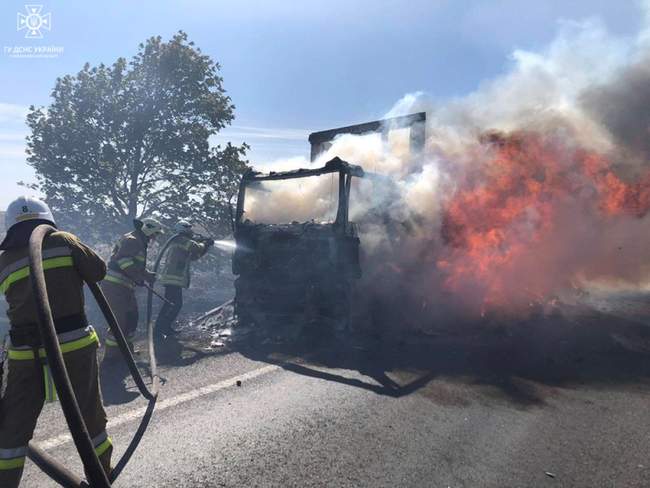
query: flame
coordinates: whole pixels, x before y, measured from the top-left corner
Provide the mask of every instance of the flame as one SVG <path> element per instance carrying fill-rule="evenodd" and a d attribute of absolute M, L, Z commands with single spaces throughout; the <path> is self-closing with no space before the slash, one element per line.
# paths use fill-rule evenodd
<path fill-rule="evenodd" d="M 526 306 L 540 302 L 555 302 L 553 278 L 543 275 L 553 271 L 545 268 L 546 263 L 552 262 L 553 242 L 561 238 L 563 217 L 568 207 L 580 209 L 580 214 L 592 216 L 602 221 L 619 216 L 640 218 L 650 210 L 650 172 L 635 182 L 626 182 L 616 174 L 610 161 L 603 155 L 579 148 L 564 140 L 533 132 L 520 131 L 507 134 L 492 132 L 480 137 L 480 147 L 487 150 L 488 158 L 460 169 L 455 176 L 456 189 L 444 205 L 441 232 L 445 250 L 436 263 L 444 275 L 444 286 L 447 290 L 462 294 L 472 294 L 479 298 L 481 315 L 491 308 Z M 572 286 L 571 277 L 567 275 L 567 287 Z"/>

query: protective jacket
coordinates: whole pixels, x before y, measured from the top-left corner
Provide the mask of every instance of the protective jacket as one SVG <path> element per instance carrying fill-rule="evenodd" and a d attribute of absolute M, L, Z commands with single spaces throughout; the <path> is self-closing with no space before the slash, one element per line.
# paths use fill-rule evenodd
<path fill-rule="evenodd" d="M 44 402 L 56 399 L 56 393 L 45 351 L 41 345 L 37 324 L 36 306 L 29 278 L 30 273 L 27 241 L 29 234 L 25 233 L 23 242 L 7 247 L 0 257 L 0 288 L 4 293 L 9 306 L 7 313 L 11 323 L 9 347 L 7 353 L 7 383 L 0 400 L 0 487 L 17 488 L 21 478 L 28 446 Z M 112 443 L 105 430 L 107 421 L 99 390 L 96 353 L 98 345 L 98 337 L 92 327 L 88 326 L 84 311 L 83 280 L 93 283 L 100 281 L 106 273 L 106 266 L 102 259 L 73 235 L 65 232 L 55 232 L 45 239 L 43 249 L 43 265 L 50 304 L 61 349 L 74 392 L 97 454 L 106 472 L 109 474 Z"/>
<path fill-rule="evenodd" d="M 186 236 L 181 236 L 172 242 L 166 254 L 162 272 L 159 277 L 159 283 L 166 286 L 178 286 L 184 288 L 189 288 L 190 282 L 190 263 L 206 254 L 209 248 L 207 244 L 197 242 Z"/>
<path fill-rule="evenodd" d="M 56 327 L 58 332 L 65 332 L 70 329 L 70 323 L 77 328 L 82 327 L 79 322 L 85 323 L 83 286 L 82 279 L 94 283 L 100 281 L 106 273 L 106 266 L 103 260 L 74 235 L 60 231 L 52 234 L 45 240 L 43 250 L 43 264 L 45 272 L 47 287 L 50 291 L 50 302 Z M 34 327 L 37 323 L 36 307 L 29 278 L 29 270 L 28 247 L 26 245 L 9 249 L 0 254 L 0 290 L 4 293 L 9 306 L 7 313 L 13 330 L 24 328 Z"/>
<path fill-rule="evenodd" d="M 119 324 L 128 340 L 132 340 L 136 332 L 139 319 L 138 305 L 135 294 L 135 286 L 146 281 L 152 282 L 156 275 L 146 270 L 148 239 L 141 230 L 136 230 L 122 236 L 114 248 L 108 264 L 108 271 L 105 279 L 102 284 L 102 288 Z M 115 351 L 117 343 L 109 330 L 104 343 L 112 351 L 105 354 L 104 360 L 117 356 Z"/>
<path fill-rule="evenodd" d="M 109 261 L 106 281 L 127 287 L 132 289 L 135 285 L 148 281 L 153 281 L 154 274 L 146 270 L 148 239 L 141 231 L 137 230 L 124 235 L 115 246 Z"/>

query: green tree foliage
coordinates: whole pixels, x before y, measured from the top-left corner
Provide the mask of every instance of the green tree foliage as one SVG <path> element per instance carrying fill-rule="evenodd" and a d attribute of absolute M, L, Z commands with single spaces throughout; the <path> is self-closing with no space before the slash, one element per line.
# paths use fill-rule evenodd
<path fill-rule="evenodd" d="M 54 101 L 46 108 L 30 108 L 27 121 L 32 133 L 28 138 L 28 163 L 35 169 L 37 181 L 33 186 L 44 194 L 63 226 L 93 240 L 113 239 L 117 233 L 129 228 L 133 218 L 154 215 L 168 221 L 184 218 L 200 222 L 216 236 L 229 232 L 230 212 L 229 201 L 235 193 L 240 175 L 246 169 L 245 152 L 248 146 L 210 146 L 209 139 L 233 120 L 234 107 L 225 92 L 219 72 L 220 67 L 191 42 L 182 31 L 166 43 L 159 37 L 149 38 L 130 61 L 120 58 L 111 66 L 84 67 L 78 74 L 57 79 L 52 95 Z"/>

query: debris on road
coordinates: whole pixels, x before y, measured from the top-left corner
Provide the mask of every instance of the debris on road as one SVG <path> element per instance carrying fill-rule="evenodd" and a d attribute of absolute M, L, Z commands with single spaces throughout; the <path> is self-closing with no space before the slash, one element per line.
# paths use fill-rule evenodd
<path fill-rule="evenodd" d="M 556 478 L 556 474 L 552 473 L 553 472 L 546 471 L 545 474 L 548 477 L 552 478 Z"/>
<path fill-rule="evenodd" d="M 201 322 L 210 317 L 218 314 L 223 312 L 223 309 L 228 306 L 232 304 L 233 300 L 231 299 L 215 308 L 212 309 L 194 320 L 197 322 Z"/>

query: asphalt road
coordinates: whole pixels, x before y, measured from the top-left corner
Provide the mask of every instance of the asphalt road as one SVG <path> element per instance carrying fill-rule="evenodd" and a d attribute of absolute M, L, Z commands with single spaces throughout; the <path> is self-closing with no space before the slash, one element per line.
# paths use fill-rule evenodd
<path fill-rule="evenodd" d="M 638 323 L 603 314 L 583 317 L 540 319 L 506 328 L 474 329 L 402 340 L 357 339 L 344 345 L 335 341 L 288 346 L 248 343 L 207 351 L 200 342 L 178 344 L 161 351 L 164 383 L 158 409 L 138 452 L 114 486 L 133 487 L 454 487 L 650 487 L 650 354 L 627 350 L 611 338 L 612 330 L 624 331 L 631 337 L 645 331 Z M 104 393 L 111 421 L 109 428 L 119 455 L 135 430 L 143 401 L 105 377 Z M 49 405 L 41 416 L 35 440 L 76 471 L 81 472 L 57 405 Z M 23 487 L 44 487 L 53 485 L 32 463 L 27 464 Z"/>

